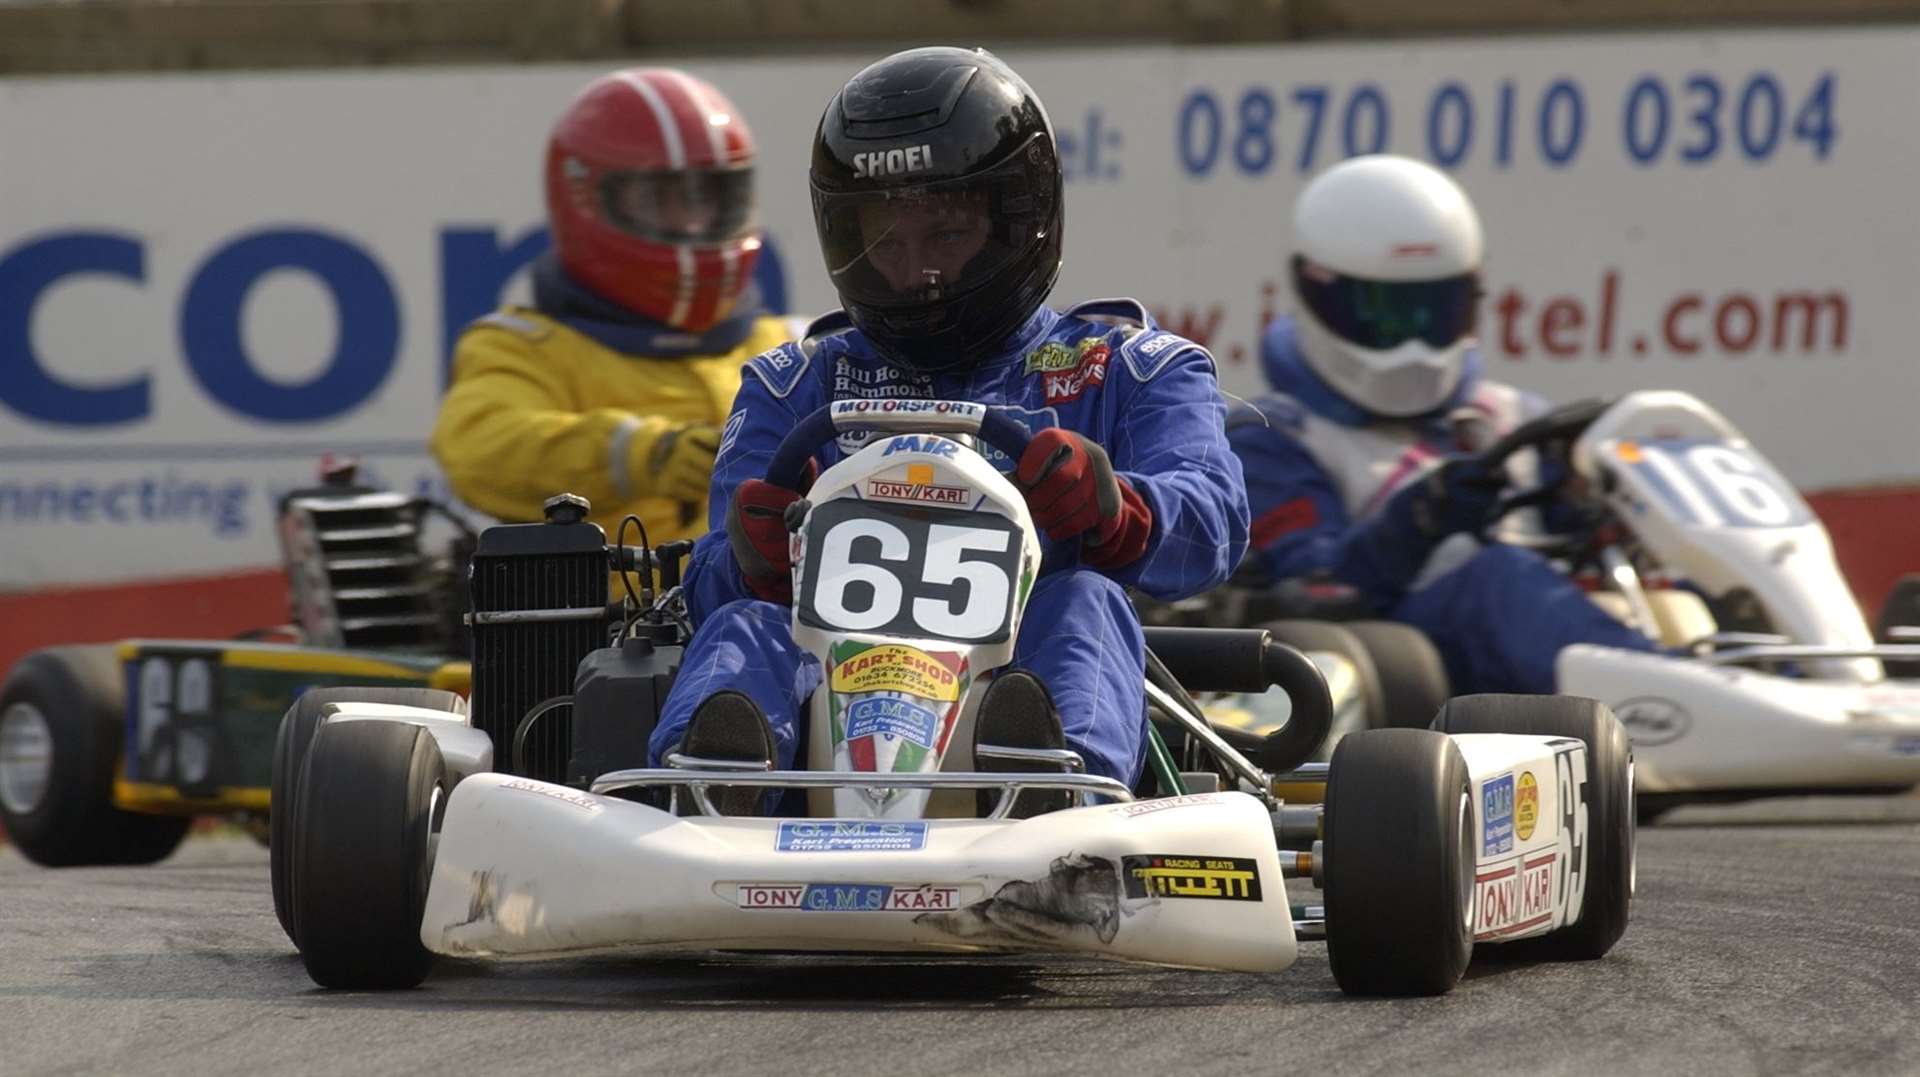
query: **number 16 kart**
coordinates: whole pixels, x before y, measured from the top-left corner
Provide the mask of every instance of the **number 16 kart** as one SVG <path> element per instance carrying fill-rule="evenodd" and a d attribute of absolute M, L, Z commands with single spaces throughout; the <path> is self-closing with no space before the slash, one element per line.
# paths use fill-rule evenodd
<path fill-rule="evenodd" d="M 1430 729 L 1374 729 L 1345 737 L 1328 764 L 1302 765 L 1326 735 L 1332 712 L 1324 680 L 1310 660 L 1258 630 L 1148 628 L 1148 767 L 1135 786 L 1085 772 L 1075 752 L 975 743 L 973 731 L 994 671 L 1009 662 L 1042 557 L 1023 495 L 975 449 L 982 442 L 1017 460 L 1030 434 L 1006 414 L 980 405 L 929 400 L 838 402 L 802 420 L 773 457 L 767 480 L 798 489 L 809 457 L 840 432 L 884 433 L 820 475 L 794 513 L 793 639 L 820 662 L 825 680 L 807 704 L 804 771 L 672 754 L 661 769 L 645 768 L 645 745 L 687 628 L 673 589 L 609 638 L 604 591 L 610 554 L 601 531 L 572 514 L 487 530 L 472 563 L 473 695 L 468 713 L 333 697 L 290 710 L 282 726 L 273 802 L 292 806 L 289 848 L 274 862 L 275 903 L 314 980 L 331 987 L 411 987 L 429 974 L 432 958 L 535 958 L 609 950 L 1079 954 L 1176 966 L 1273 973 L 1293 964 L 1299 939 L 1325 938 L 1338 985 L 1355 994 L 1438 994 L 1452 989 L 1476 945 L 1523 941 L 1541 957 L 1601 957 L 1623 933 L 1634 885 L 1633 760 L 1628 738 L 1604 705 L 1578 698 L 1485 696 L 1449 700 Z M 1186 690 L 1261 691 L 1278 684 L 1290 695 L 1291 720 L 1263 737 L 1211 726 Z M 1278 780 L 1325 782 L 1324 805 L 1285 805 L 1272 792 Z M 775 815 L 720 815 L 744 788 L 782 797 Z"/>

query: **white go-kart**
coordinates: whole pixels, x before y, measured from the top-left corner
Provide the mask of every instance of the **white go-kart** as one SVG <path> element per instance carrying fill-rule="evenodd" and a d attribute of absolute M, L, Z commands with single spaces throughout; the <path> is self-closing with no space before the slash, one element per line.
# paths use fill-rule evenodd
<path fill-rule="evenodd" d="M 571 786 L 491 770 L 496 748 L 458 712 L 349 701 L 327 703 L 302 758 L 288 869 L 289 928 L 315 981 L 333 987 L 409 987 L 427 976 L 433 956 L 498 959 L 712 950 L 1071 954 L 1241 972 L 1278 972 L 1293 964 L 1300 939 L 1325 938 L 1338 984 L 1355 993 L 1430 994 L 1450 990 L 1477 944 L 1528 941 L 1544 957 L 1604 955 L 1624 930 L 1633 887 L 1633 758 L 1624 731 L 1600 703 L 1563 697 L 1480 696 L 1449 701 L 1431 729 L 1381 729 L 1346 736 L 1329 763 L 1304 765 L 1332 721 L 1326 686 L 1310 660 L 1258 630 L 1149 629 L 1145 775 L 1134 785 L 1084 773 L 1075 753 L 974 746 L 971 726 L 987 678 L 1010 659 L 1042 555 L 1023 495 L 982 456 L 987 446 L 1018 459 L 1029 433 L 1003 413 L 974 404 L 926 401 L 839 402 L 802 421 L 776 454 L 767 478 L 793 487 L 817 447 L 852 430 L 881 433 L 818 477 L 794 515 L 794 638 L 820 660 L 825 682 L 809 701 L 804 771 L 674 756 L 663 769 L 619 769 Z M 1258 691 L 1285 685 L 1294 713 L 1286 727 L 1257 739 L 1212 726 L 1183 690 Z M 784 816 L 719 816 L 710 791 L 744 786 L 787 791 Z M 1273 792 L 1277 781 L 1326 783 L 1324 805 L 1284 805 Z M 1022 819 L 1008 814 L 1017 796 L 1065 791 L 1070 806 Z M 992 759 L 1055 766 L 1051 772 L 977 770 Z M 978 811 L 979 790 L 999 794 L 992 811 Z"/>
<path fill-rule="evenodd" d="M 1643 390 L 1617 400 L 1571 404 L 1524 425 L 1487 451 L 1491 461 L 1528 447 L 1544 451 L 1562 481 L 1510 499 L 1508 508 L 1563 499 L 1584 512 L 1572 533 L 1545 537 L 1539 543 L 1593 589 L 1594 601 L 1669 650 L 1663 655 L 1584 645 L 1565 649 L 1556 663 L 1559 689 L 1609 703 L 1634 741 L 1641 810 L 1646 818 L 1689 800 L 1720 800 L 1803 792 L 1883 792 L 1920 784 L 1920 682 L 1889 680 L 1883 661 L 1913 661 L 1920 653 L 1912 644 L 1877 643 L 1835 562 L 1829 535 L 1801 497 L 1722 415 L 1689 393 Z"/>

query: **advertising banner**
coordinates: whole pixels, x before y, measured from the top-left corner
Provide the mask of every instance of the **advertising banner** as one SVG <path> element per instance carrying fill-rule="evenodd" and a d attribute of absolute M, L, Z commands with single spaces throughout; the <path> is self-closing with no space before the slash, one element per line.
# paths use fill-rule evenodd
<path fill-rule="evenodd" d="M 1416 155 L 1452 171 L 1481 208 L 1491 251 L 1479 330 L 1488 373 L 1559 400 L 1653 386 L 1690 389 L 1725 411 L 1794 482 L 1813 488 L 1913 479 L 1915 376 L 1904 318 L 1920 265 L 1920 227 L 1912 210 L 1920 131 L 1903 110 L 1920 96 L 1920 29 L 1878 28 L 1277 47 L 1023 50 L 1006 54 L 1046 101 L 1069 170 L 1065 264 L 1055 305 L 1114 294 L 1140 297 L 1164 323 L 1210 345 L 1230 392 L 1261 390 L 1256 341 L 1264 320 L 1289 306 L 1283 282 L 1292 200 L 1308 177 L 1346 156 L 1378 150 Z M 272 507 L 281 492 L 310 481 L 321 454 L 360 456 L 378 479 L 404 491 L 439 492 L 442 484 L 425 444 L 453 342 L 464 323 L 525 292 L 525 264 L 546 246 L 538 178 L 547 128 L 572 95 L 602 66 L 0 80 L 0 590 L 225 571 L 276 560 Z M 759 281 L 774 308 L 804 315 L 834 306 L 815 244 L 807 194 L 807 154 L 823 103 L 871 54 L 684 62 L 743 108 L 760 142 L 759 200 L 769 242 Z"/>

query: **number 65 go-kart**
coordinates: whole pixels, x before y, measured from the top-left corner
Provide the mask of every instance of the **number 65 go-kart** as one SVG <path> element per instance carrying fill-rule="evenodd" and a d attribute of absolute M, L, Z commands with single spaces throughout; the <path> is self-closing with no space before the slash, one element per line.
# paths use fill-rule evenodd
<path fill-rule="evenodd" d="M 428 975 L 432 955 L 528 959 L 606 950 L 653 952 L 711 950 L 1072 953 L 1176 966 L 1273 973 L 1294 963 L 1299 938 L 1325 938 L 1336 981 L 1350 993 L 1435 994 L 1452 988 L 1476 944 L 1529 940 L 1543 957 L 1600 957 L 1623 933 L 1633 886 L 1633 767 L 1629 740 L 1604 705 L 1570 697 L 1481 696 L 1450 700 L 1431 729 L 1372 730 L 1345 737 L 1329 764 L 1301 765 L 1326 735 L 1331 710 L 1324 681 L 1309 659 L 1256 630 L 1148 629 L 1149 766 L 1137 787 L 1082 772 L 1076 754 L 977 745 L 981 757 L 1056 767 L 1049 772 L 976 772 L 971 731 L 984 680 L 1009 660 L 1042 555 L 1022 494 L 974 448 L 974 438 L 1017 459 L 1029 438 L 1024 426 L 982 405 L 924 400 L 836 403 L 801 422 L 776 453 L 767 478 L 794 486 L 812 452 L 844 430 L 889 432 L 822 473 L 788 523 L 795 533 L 793 637 L 820 659 L 826 681 L 810 700 L 803 772 L 672 755 L 662 769 L 618 768 L 560 783 L 492 767 L 495 751 L 511 760 L 551 699 L 519 721 L 512 753 L 463 714 L 381 703 L 332 702 L 323 707 L 301 761 L 287 867 L 286 924 L 316 982 L 333 987 L 410 987 Z M 1293 717 L 1262 739 L 1211 727 L 1182 684 L 1212 691 L 1288 690 Z M 474 713 L 496 692 L 484 626 L 506 618 L 526 628 L 593 616 L 590 608 L 475 615 Z M 744 786 L 804 791 L 805 812 L 787 817 L 719 816 L 709 791 Z M 1324 805 L 1285 806 L 1271 792 L 1277 778 L 1326 782 Z M 1022 819 L 1009 815 L 1016 797 L 1051 791 L 1070 806 Z M 1287 879 L 1321 886 L 1319 902 L 1290 903 Z M 624 729 L 651 725 L 645 702 L 617 712 Z M 477 612 L 489 545 L 484 535 L 473 573 Z M 1211 761 L 1207 772 L 1176 770 L 1175 755 Z M 576 701 L 574 759 L 588 737 Z M 979 790 L 999 793 L 992 811 L 976 811 Z M 543 662 L 534 648 L 513 661 Z"/>

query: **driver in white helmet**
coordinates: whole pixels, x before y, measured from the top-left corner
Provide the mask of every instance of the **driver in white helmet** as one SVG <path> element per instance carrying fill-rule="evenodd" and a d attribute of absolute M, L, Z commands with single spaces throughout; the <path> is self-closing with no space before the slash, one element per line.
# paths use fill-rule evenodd
<path fill-rule="evenodd" d="M 1646 650 L 1652 645 L 1639 633 L 1612 619 L 1537 554 L 1512 546 L 1476 542 L 1511 479 L 1527 476 L 1489 473 L 1470 455 L 1543 408 L 1520 390 L 1484 379 L 1473 331 L 1485 244 L 1479 217 L 1462 189 L 1439 170 L 1406 157 L 1371 154 L 1335 165 L 1308 184 L 1295 206 L 1290 278 L 1297 311 L 1274 320 L 1262 343 L 1264 369 L 1274 392 L 1229 414 L 1229 439 L 1243 463 L 1252 516 L 1250 568 L 1267 581 L 1317 577 L 1348 585 L 1375 612 L 1424 630 L 1442 653 L 1457 692 L 1553 692 L 1555 658 L 1563 647 L 1581 641 Z"/>

